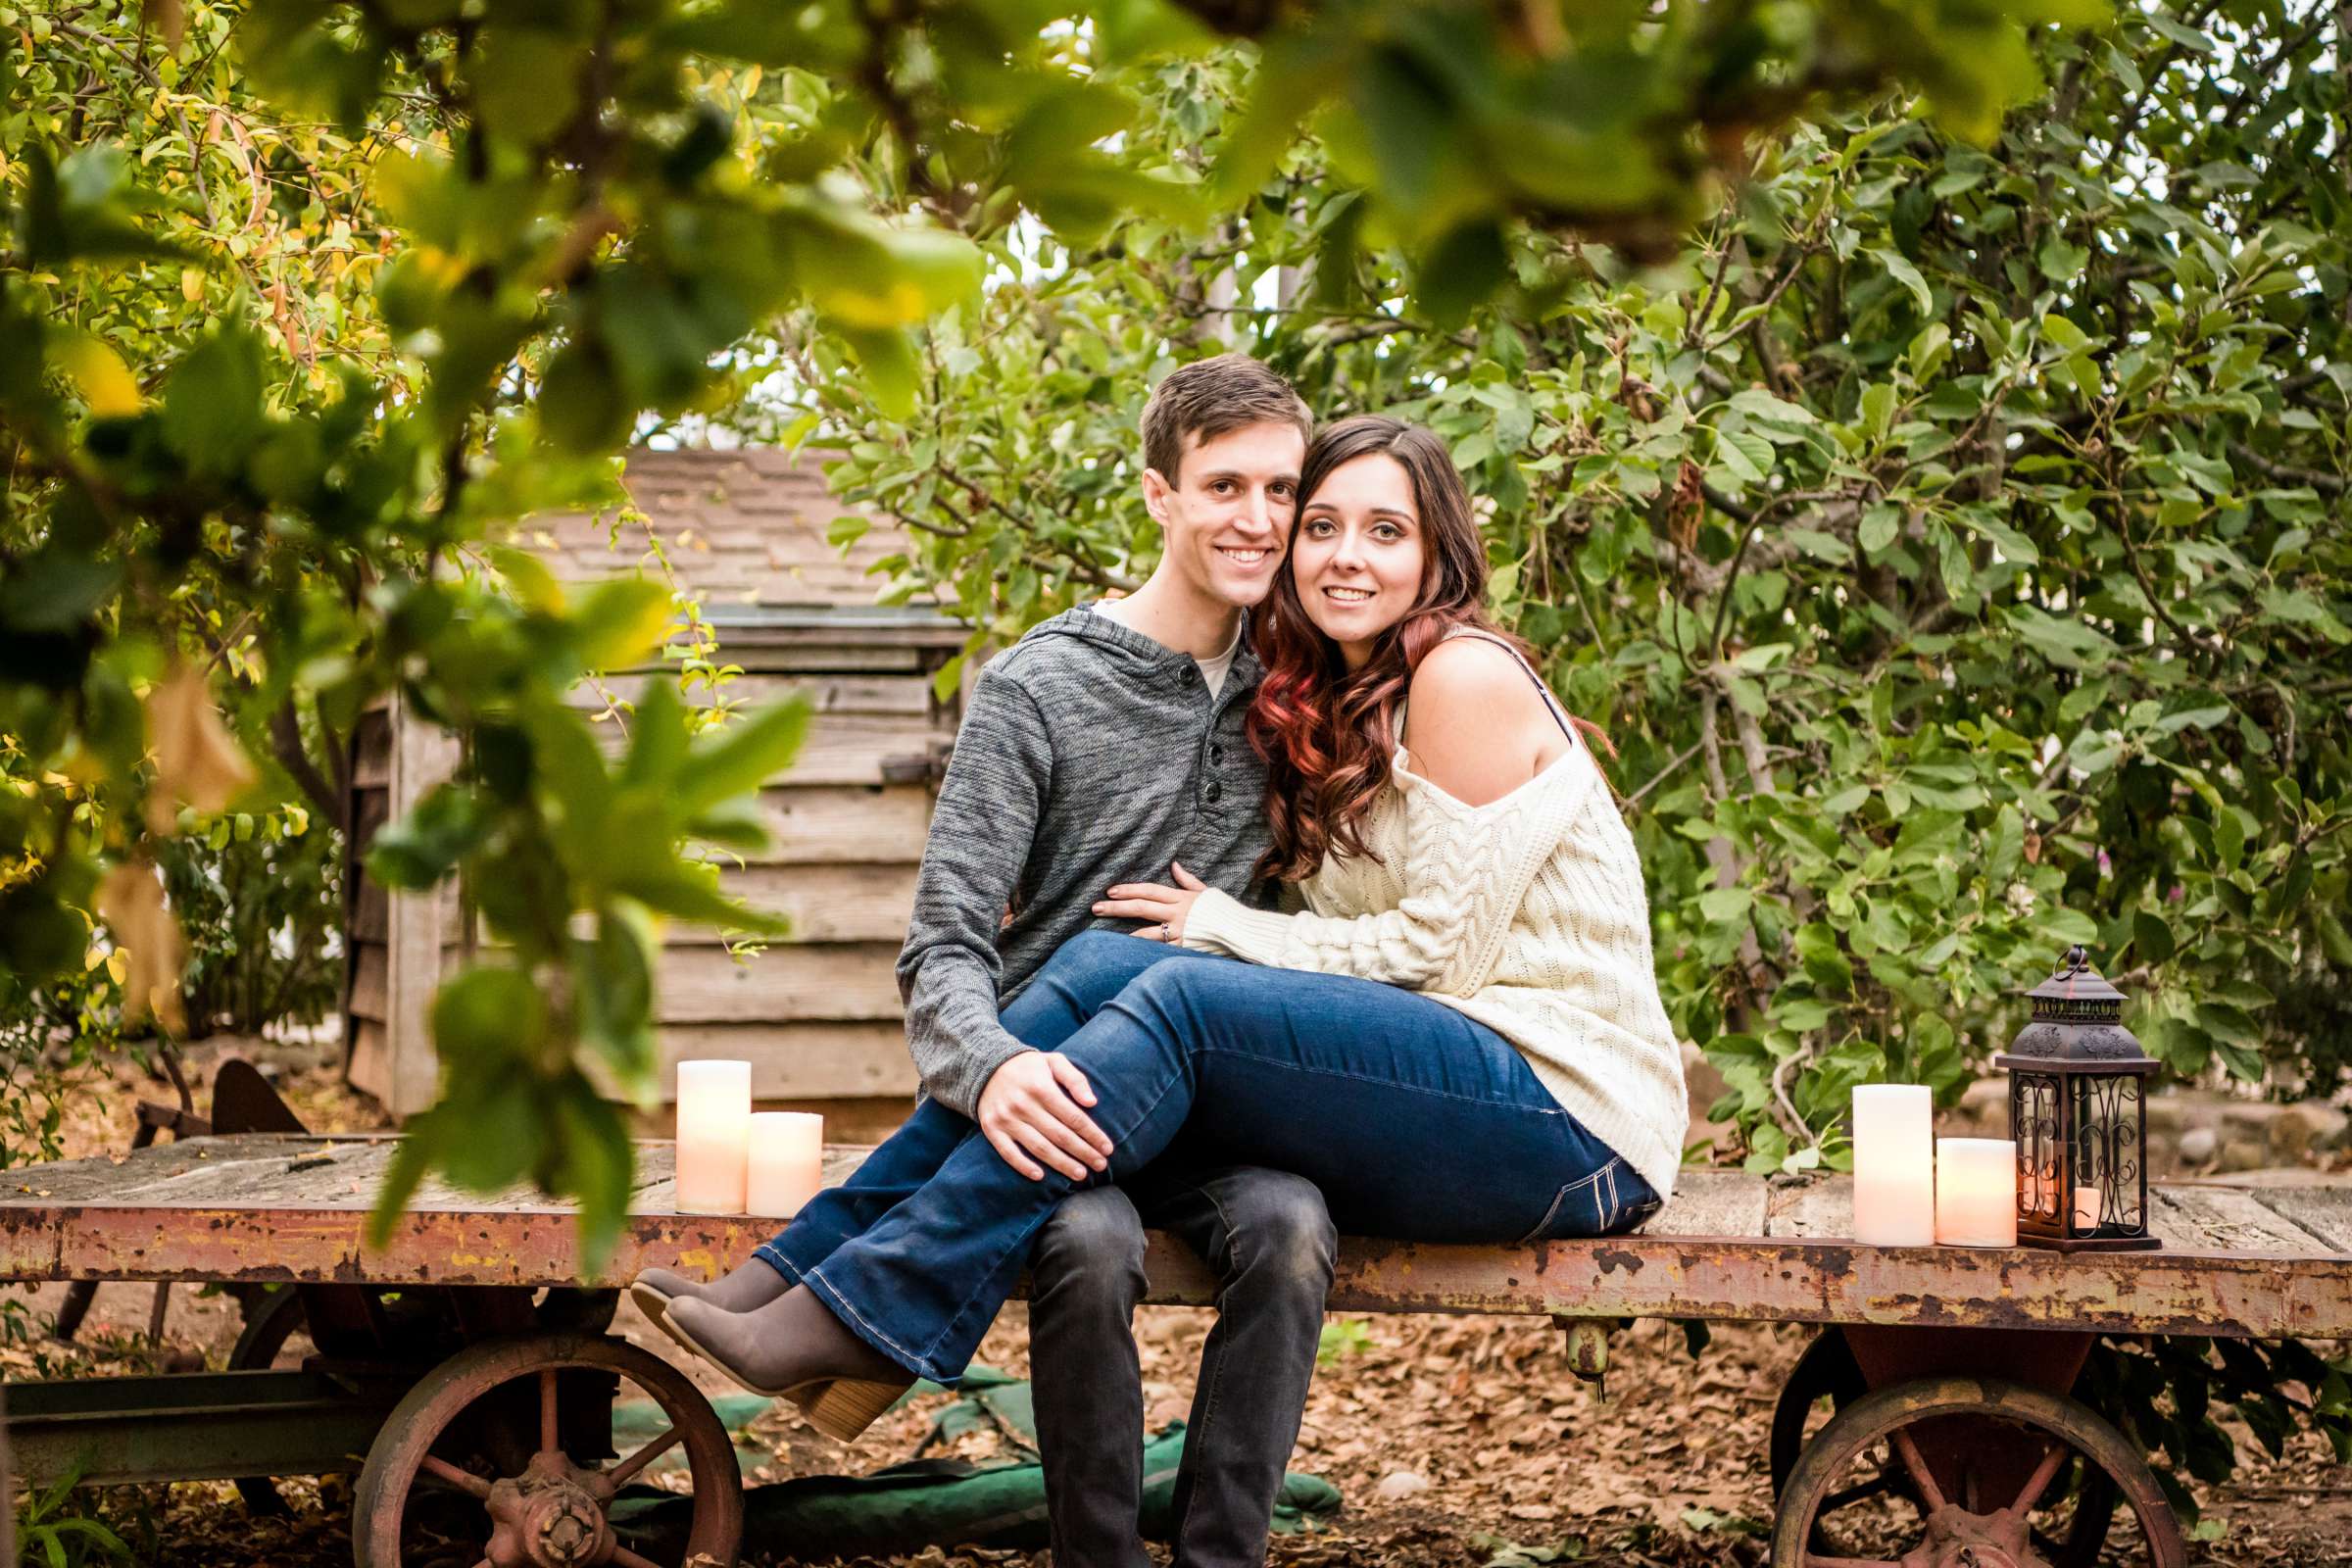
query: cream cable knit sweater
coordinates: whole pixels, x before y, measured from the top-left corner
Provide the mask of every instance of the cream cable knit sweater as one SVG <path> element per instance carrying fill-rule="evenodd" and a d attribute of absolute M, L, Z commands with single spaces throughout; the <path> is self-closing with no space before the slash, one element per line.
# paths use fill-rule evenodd
<path fill-rule="evenodd" d="M 1679 1048 L 1655 980 L 1645 889 L 1636 847 L 1581 737 L 1547 768 L 1504 797 L 1479 807 L 1465 805 L 1408 769 L 1402 747 L 1365 822 L 1364 842 L 1378 859 L 1333 855 L 1299 888 L 1308 909 L 1296 915 L 1253 909 L 1213 889 L 1198 897 L 1185 923 L 1184 946 L 1271 965 L 1376 980 L 1420 991 L 1487 1025 L 1517 1048 L 1557 1102 L 1639 1171 L 1662 1199 L 1671 1194 L 1688 1127 L 1688 1104 Z"/>

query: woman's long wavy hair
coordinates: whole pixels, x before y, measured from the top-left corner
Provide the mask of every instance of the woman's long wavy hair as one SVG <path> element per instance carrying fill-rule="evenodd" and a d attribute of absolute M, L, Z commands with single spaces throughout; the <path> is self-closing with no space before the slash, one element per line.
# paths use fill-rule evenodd
<path fill-rule="evenodd" d="M 1262 612 L 1253 617 L 1253 645 L 1265 670 L 1246 721 L 1250 742 L 1267 765 L 1271 847 L 1255 867 L 1257 876 L 1295 883 L 1312 874 L 1328 854 L 1370 855 L 1362 837 L 1364 819 L 1389 777 L 1396 745 L 1395 714 L 1423 657 L 1455 628 L 1471 627 L 1526 653 L 1526 645 L 1497 626 L 1484 608 L 1489 565 L 1468 491 L 1443 441 L 1429 430 L 1384 416 L 1364 415 L 1334 423 L 1312 442 L 1303 461 L 1292 550 Z M 1308 619 L 1294 577 L 1298 531 L 1318 489 L 1342 466 L 1375 453 L 1396 461 L 1411 482 L 1424 547 L 1423 582 L 1413 608 L 1379 635 L 1364 665 L 1350 671 L 1338 645 Z"/>

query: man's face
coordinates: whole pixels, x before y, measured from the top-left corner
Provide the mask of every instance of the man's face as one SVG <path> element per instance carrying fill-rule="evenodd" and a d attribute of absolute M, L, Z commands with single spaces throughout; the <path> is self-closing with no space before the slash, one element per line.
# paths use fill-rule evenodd
<path fill-rule="evenodd" d="M 1249 425 L 1205 439 L 1189 437 L 1174 481 L 1150 468 L 1143 482 L 1148 508 L 1161 526 L 1166 560 L 1196 591 L 1225 604 L 1248 609 L 1266 598 L 1282 562 L 1293 520 L 1305 442 L 1300 430 L 1286 421 Z"/>

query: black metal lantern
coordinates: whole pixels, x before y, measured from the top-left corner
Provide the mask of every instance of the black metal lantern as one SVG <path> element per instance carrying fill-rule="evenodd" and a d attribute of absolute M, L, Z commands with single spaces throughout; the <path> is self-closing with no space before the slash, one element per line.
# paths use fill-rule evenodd
<path fill-rule="evenodd" d="M 2090 967 L 2082 947 L 2070 948 L 2054 974 L 2032 991 L 2033 1019 L 1994 1064 L 2010 1073 L 2010 1128 L 2017 1147 L 2018 1243 L 2067 1251 L 2090 1250 L 2151 1250 L 2162 1244 L 2148 1232 L 2145 1087 L 2158 1066 L 2120 1020 L 2124 996 Z"/>

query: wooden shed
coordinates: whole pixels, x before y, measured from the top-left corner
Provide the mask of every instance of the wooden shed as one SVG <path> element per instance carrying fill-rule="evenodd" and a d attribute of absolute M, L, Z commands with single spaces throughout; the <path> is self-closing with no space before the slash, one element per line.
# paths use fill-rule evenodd
<path fill-rule="evenodd" d="M 894 966 L 908 915 L 938 768 L 959 721 L 960 698 L 934 696 L 935 674 L 965 643 L 966 628 L 927 607 L 876 608 L 866 565 L 900 547 L 899 526 L 880 521 L 844 557 L 826 538 L 842 508 L 825 493 L 816 454 L 636 450 L 629 455 L 625 481 L 646 524 L 577 514 L 534 517 L 524 535 L 564 581 L 595 580 L 633 568 L 644 557 L 650 527 L 718 633 L 721 661 L 743 667 L 727 694 L 753 705 L 797 689 L 810 695 L 817 713 L 798 760 L 762 791 L 775 841 L 769 853 L 722 872 L 723 885 L 752 904 L 792 917 L 792 935 L 740 961 L 706 927 L 668 926 L 660 976 L 659 1032 L 666 1061 L 704 1056 L 748 1057 L 761 1102 L 826 1109 L 842 1134 L 896 1125 L 917 1086 L 904 1041 Z M 356 862 L 371 833 L 452 771 L 454 745 L 435 725 L 408 719 L 395 702 L 367 716 L 355 746 L 347 1031 L 350 1080 L 404 1117 L 431 1103 L 438 1079 L 427 1018 L 434 988 L 465 948 L 461 897 L 395 894 L 368 882 Z M 629 695 L 651 671 L 617 672 L 606 684 Z"/>

